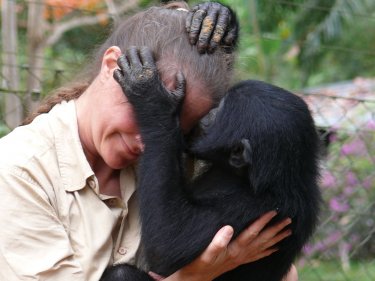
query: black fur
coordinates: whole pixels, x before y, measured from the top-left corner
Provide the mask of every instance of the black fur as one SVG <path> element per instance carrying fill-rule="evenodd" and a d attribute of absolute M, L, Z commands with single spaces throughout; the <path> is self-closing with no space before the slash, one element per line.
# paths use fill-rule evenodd
<path fill-rule="evenodd" d="M 201 175 L 191 183 L 186 183 L 182 167 L 183 137 L 178 124 L 178 103 L 175 96 L 172 100 L 159 86 L 150 84 L 146 89 L 155 89 L 153 93 L 141 94 L 139 87 L 136 94 L 127 89 L 126 94 L 135 109 L 145 147 L 145 151 L 140 160 L 138 193 L 140 201 L 142 228 L 142 239 L 148 263 L 151 271 L 167 276 L 195 259 L 208 245 L 218 230 L 225 225 L 234 226 L 235 237 L 261 215 L 271 210 L 278 210 L 278 216 L 270 223 L 272 224 L 286 217 L 292 218 L 291 227 L 293 234 L 279 243 L 277 252 L 258 261 L 241 266 L 214 280 L 246 281 L 279 281 L 288 271 L 291 265 L 312 234 L 317 223 L 320 199 L 320 194 L 317 183 L 319 174 L 318 165 L 318 153 L 319 141 L 310 112 L 302 99 L 285 90 L 263 82 L 250 80 L 239 83 L 231 89 L 220 105 L 213 121 L 191 147 L 191 151 L 197 158 L 207 161 L 211 166 Z M 139 279 L 103 279 L 105 280 L 137 280 Z M 152 81 L 148 83 L 161 83 L 158 81 Z"/>
<path fill-rule="evenodd" d="M 152 278 L 146 273 L 140 270 L 133 266 L 125 264 L 121 264 L 106 269 L 101 278 L 100 281 L 114 281 L 118 280 L 119 281 L 154 281 L 154 279 Z"/>

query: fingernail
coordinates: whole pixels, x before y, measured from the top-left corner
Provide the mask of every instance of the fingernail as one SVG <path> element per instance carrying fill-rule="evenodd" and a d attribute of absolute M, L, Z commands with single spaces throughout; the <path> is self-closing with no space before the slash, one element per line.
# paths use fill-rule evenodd
<path fill-rule="evenodd" d="M 278 214 L 277 210 L 275 210 L 271 211 L 271 213 L 272 217 L 276 216 Z"/>
<path fill-rule="evenodd" d="M 226 238 L 232 237 L 233 233 L 233 228 L 229 226 L 224 226 L 226 227 L 223 227 L 220 231 L 223 236 L 228 237 Z"/>

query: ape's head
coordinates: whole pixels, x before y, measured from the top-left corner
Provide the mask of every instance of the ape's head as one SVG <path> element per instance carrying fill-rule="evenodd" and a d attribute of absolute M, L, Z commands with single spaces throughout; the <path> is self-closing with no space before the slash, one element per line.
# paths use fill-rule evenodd
<path fill-rule="evenodd" d="M 203 133 L 192 146 L 191 150 L 197 157 L 219 165 L 224 165 L 236 169 L 247 169 L 248 178 L 256 190 L 267 190 L 273 186 L 288 185 L 294 185 L 304 181 L 312 181 L 307 177 L 316 177 L 317 173 L 318 139 L 313 120 L 306 104 L 301 98 L 281 88 L 259 81 L 244 81 L 232 87 L 217 109 L 213 109 L 216 113 L 203 120 Z"/>

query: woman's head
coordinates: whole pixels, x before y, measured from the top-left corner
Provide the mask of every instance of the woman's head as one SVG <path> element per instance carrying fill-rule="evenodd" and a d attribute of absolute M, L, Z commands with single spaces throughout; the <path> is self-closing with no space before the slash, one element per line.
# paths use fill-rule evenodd
<path fill-rule="evenodd" d="M 91 71 L 90 76 L 92 80 L 96 77 L 103 61 L 103 56 L 110 47 L 114 46 L 118 46 L 122 53 L 132 46 L 148 46 L 153 53 L 162 79 L 168 87 L 173 88 L 174 84 L 174 78 L 177 72 L 181 70 L 186 78 L 186 96 L 182 112 L 181 126 L 187 131 L 190 130 L 201 117 L 206 114 L 209 109 L 219 101 L 224 94 L 229 84 L 231 73 L 231 67 L 233 63 L 233 55 L 228 54 L 219 48 L 214 54 L 199 54 L 195 46 L 189 44 L 185 23 L 188 12 L 174 9 L 169 9 L 162 7 L 154 7 L 142 12 L 141 12 L 118 24 L 111 35 L 106 41 L 96 52 L 94 58 L 94 65 L 90 66 Z M 173 3 L 174 8 L 185 4 L 180 3 Z"/>
<path fill-rule="evenodd" d="M 159 70 L 164 81 L 172 80 L 178 70 L 182 70 L 187 80 L 188 87 L 194 87 L 196 83 L 203 83 L 205 88 L 212 93 L 211 98 L 216 102 L 223 96 L 228 86 L 233 60 L 233 55 L 226 53 L 219 48 L 214 54 L 199 54 L 195 47 L 189 44 L 185 23 L 187 12 L 175 9 L 169 9 L 161 7 L 153 7 L 145 11 L 140 12 L 117 25 L 112 34 L 100 48 L 95 53 L 94 60 L 96 65 L 90 68 L 95 71 L 90 73 L 91 79 L 95 77 L 99 71 L 103 56 L 106 50 L 112 46 L 118 46 L 122 52 L 132 46 L 148 46 L 153 53 L 157 62 Z M 181 3 L 174 3 L 173 7 L 185 5 Z"/>
<path fill-rule="evenodd" d="M 85 111 L 77 112 L 81 140 L 86 152 L 94 156 L 97 152 L 107 163 L 112 162 L 114 167 L 119 168 L 123 165 L 121 160 L 126 160 L 126 153 L 130 161 L 139 148 L 138 134 L 133 114 L 121 89 L 112 76 L 114 68 L 117 68 L 116 58 L 127 49 L 132 46 L 148 46 L 153 53 L 162 79 L 167 86 L 173 89 L 176 73 L 181 70 L 186 78 L 186 94 L 182 111 L 181 126 L 187 132 L 197 123 L 224 94 L 229 84 L 233 56 L 219 49 L 212 54 L 199 54 L 195 46 L 190 46 L 185 28 L 185 20 L 188 12 L 155 7 L 139 13 L 129 18 L 118 25 L 103 45 L 97 49 L 91 64 L 87 66 L 81 85 L 71 90 L 71 96 L 68 88 L 61 90 L 42 106 L 39 113 L 48 112 L 53 105 L 63 100 L 78 99 L 77 106 Z M 121 150 L 121 145 L 125 147 L 124 151 Z M 80 127 L 85 121 L 85 125 Z"/>
<path fill-rule="evenodd" d="M 79 80 L 66 87 L 59 88 L 43 102 L 37 112 L 31 115 L 25 120 L 24 124 L 31 122 L 37 115 L 47 112 L 56 104 L 64 100 L 75 99 L 81 95 L 95 78 L 99 74 L 104 54 L 111 46 L 118 46 L 123 52 L 131 46 L 147 46 L 153 51 L 162 78 L 167 85 L 173 82 L 173 77 L 178 70 L 182 70 L 187 80 L 187 94 L 192 88 L 205 90 L 201 98 L 210 99 L 215 105 L 224 94 L 229 84 L 234 57 L 232 54 L 228 54 L 219 48 L 214 54 L 209 54 L 200 55 L 197 51 L 195 46 L 190 45 L 185 26 L 185 22 L 187 15 L 186 11 L 177 10 L 176 8 L 188 8 L 185 2 L 175 2 L 161 7 L 153 7 L 145 11 L 140 12 L 119 23 L 108 38 L 94 53 L 91 61 L 81 75 L 77 75 Z M 194 101 L 187 101 L 194 105 Z"/>

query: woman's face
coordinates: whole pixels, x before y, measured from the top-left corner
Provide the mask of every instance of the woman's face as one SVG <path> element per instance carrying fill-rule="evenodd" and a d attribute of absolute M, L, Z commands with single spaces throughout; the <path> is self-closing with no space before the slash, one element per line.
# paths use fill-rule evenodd
<path fill-rule="evenodd" d="M 182 129 L 185 134 L 189 133 L 192 128 L 197 125 L 200 119 L 204 116 L 211 110 L 213 106 L 213 101 L 209 97 L 213 96 L 203 85 L 203 84 L 196 81 L 193 83 L 187 83 L 190 81 L 187 81 L 186 95 L 184 101 L 181 112 L 180 119 L 180 125 Z"/>
<path fill-rule="evenodd" d="M 141 141 L 139 131 L 131 104 L 127 100 L 121 89 L 114 84 L 113 90 L 109 91 L 107 100 L 103 101 L 100 106 L 101 110 L 100 123 L 96 128 L 94 136 L 94 141 L 96 149 L 107 165 L 114 169 L 121 169 L 135 162 L 138 158 L 143 149 L 143 145 Z"/>
<path fill-rule="evenodd" d="M 119 169 L 135 162 L 143 150 L 140 134 L 133 109 L 131 105 L 127 100 L 120 87 L 116 88 L 112 92 L 113 99 L 108 99 L 108 104 L 102 107 L 105 109 L 101 116 L 102 122 L 101 131 L 99 135 L 98 146 L 101 156 L 109 166 L 115 169 Z M 212 106 L 212 102 L 203 96 L 198 87 L 188 91 L 182 108 L 180 123 L 182 129 L 186 134 L 195 126 L 202 117 L 208 113 Z"/>
<path fill-rule="evenodd" d="M 143 146 L 140 135 L 134 112 L 132 107 L 123 93 L 121 88 L 113 78 L 113 69 L 108 69 L 109 74 L 105 76 L 101 85 L 101 92 L 103 94 L 98 96 L 96 108 L 99 108 L 96 114 L 95 123 L 91 122 L 93 129 L 93 143 L 97 152 L 107 165 L 113 169 L 121 169 L 135 162 L 143 151 Z M 182 130 L 187 134 L 212 107 L 212 101 L 208 98 L 210 95 L 204 92 L 204 87 L 198 83 L 194 82 L 194 86 L 190 86 L 192 83 L 187 82 L 186 94 L 182 109 L 180 123 Z"/>

